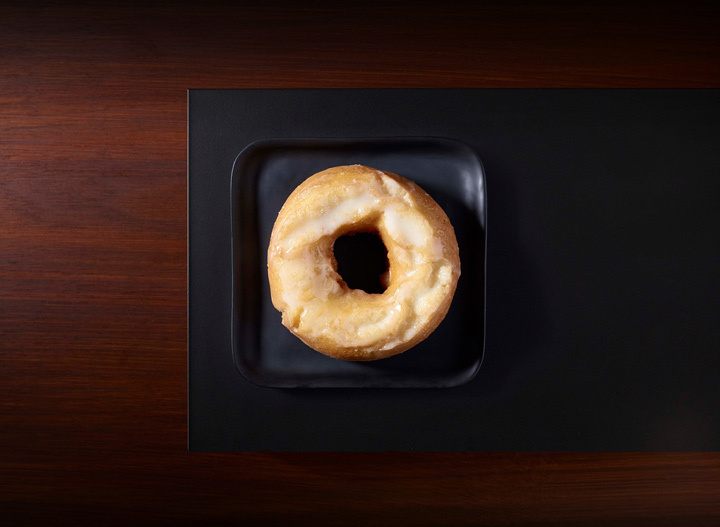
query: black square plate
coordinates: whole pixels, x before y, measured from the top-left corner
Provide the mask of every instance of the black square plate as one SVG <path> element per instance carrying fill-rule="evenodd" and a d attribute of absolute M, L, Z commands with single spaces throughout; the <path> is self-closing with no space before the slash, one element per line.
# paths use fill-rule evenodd
<path fill-rule="evenodd" d="M 457 386 L 473 378 L 480 367 L 484 340 L 485 184 L 482 166 L 476 154 L 464 143 L 444 138 L 384 138 L 380 139 L 280 139 L 255 141 L 239 154 L 234 164 L 232 178 L 233 298 L 233 352 L 236 366 L 247 379 L 261 386 L 288 388 L 309 387 L 387 387 L 440 388 Z M 436 200 L 449 216 L 459 239 L 462 273 L 450 311 L 436 331 L 427 339 L 405 353 L 383 360 L 368 362 L 340 361 L 315 352 L 281 325 L 280 315 L 271 304 L 267 272 L 267 247 L 277 214 L 290 193 L 310 175 L 330 167 L 356 163 L 396 173 L 416 182 Z"/>

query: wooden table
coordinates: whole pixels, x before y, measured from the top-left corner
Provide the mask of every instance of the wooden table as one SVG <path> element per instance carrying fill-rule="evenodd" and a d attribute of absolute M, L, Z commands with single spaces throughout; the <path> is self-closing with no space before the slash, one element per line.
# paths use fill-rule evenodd
<path fill-rule="evenodd" d="M 695 453 L 293 454 L 255 453 L 224 455 L 186 453 L 186 88 L 317 87 L 718 87 L 720 83 L 720 17 L 717 9 L 690 6 L 645 8 L 609 7 L 596 8 L 460 7 L 421 1 L 410 7 L 371 2 L 362 8 L 342 9 L 331 3 L 295 8 L 274 3 L 238 8 L 177 5 L 172 9 L 46 5 L 0 6 L 0 450 L 0 524 L 60 524 L 201 523 L 284 521 L 291 525 L 342 517 L 346 524 L 701 525 L 720 525 L 720 454 Z"/>

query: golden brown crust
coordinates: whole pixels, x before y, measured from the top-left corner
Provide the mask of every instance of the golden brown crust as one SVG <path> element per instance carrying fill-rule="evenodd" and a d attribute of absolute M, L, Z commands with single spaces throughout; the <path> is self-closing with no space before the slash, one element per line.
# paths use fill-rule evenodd
<path fill-rule="evenodd" d="M 442 208 L 420 187 L 401 176 L 360 165 L 332 167 L 311 176 L 294 190 L 283 205 L 274 226 L 268 250 L 268 273 L 273 305 L 283 313 L 283 324 L 311 348 L 338 359 L 357 361 L 377 360 L 404 352 L 429 336 L 446 316 L 452 301 L 460 271 L 459 251 L 453 228 Z M 344 233 L 376 228 L 387 248 L 390 265 L 390 285 L 382 295 L 372 295 L 349 288 L 338 274 L 332 248 L 335 239 Z"/>

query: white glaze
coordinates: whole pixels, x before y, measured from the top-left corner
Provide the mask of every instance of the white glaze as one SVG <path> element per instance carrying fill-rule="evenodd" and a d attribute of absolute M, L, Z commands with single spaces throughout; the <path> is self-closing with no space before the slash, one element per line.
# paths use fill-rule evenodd
<path fill-rule="evenodd" d="M 380 198 L 368 192 L 364 192 L 340 202 L 327 210 L 311 211 L 318 215 L 300 223 L 280 241 L 279 246 L 281 250 L 287 250 L 313 242 L 323 236 L 331 234 L 341 226 L 359 221 L 380 203 Z"/>

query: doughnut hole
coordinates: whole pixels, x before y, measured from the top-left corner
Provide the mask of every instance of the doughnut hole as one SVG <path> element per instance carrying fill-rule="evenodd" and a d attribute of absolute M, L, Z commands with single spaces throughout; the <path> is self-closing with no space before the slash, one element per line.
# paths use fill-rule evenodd
<path fill-rule="evenodd" d="M 338 273 L 349 289 L 361 290 L 369 294 L 381 294 L 386 290 L 389 283 L 389 268 L 388 251 L 380 235 L 375 229 L 371 231 L 359 231 L 346 233 L 335 240 L 333 247 L 333 251 Z"/>

